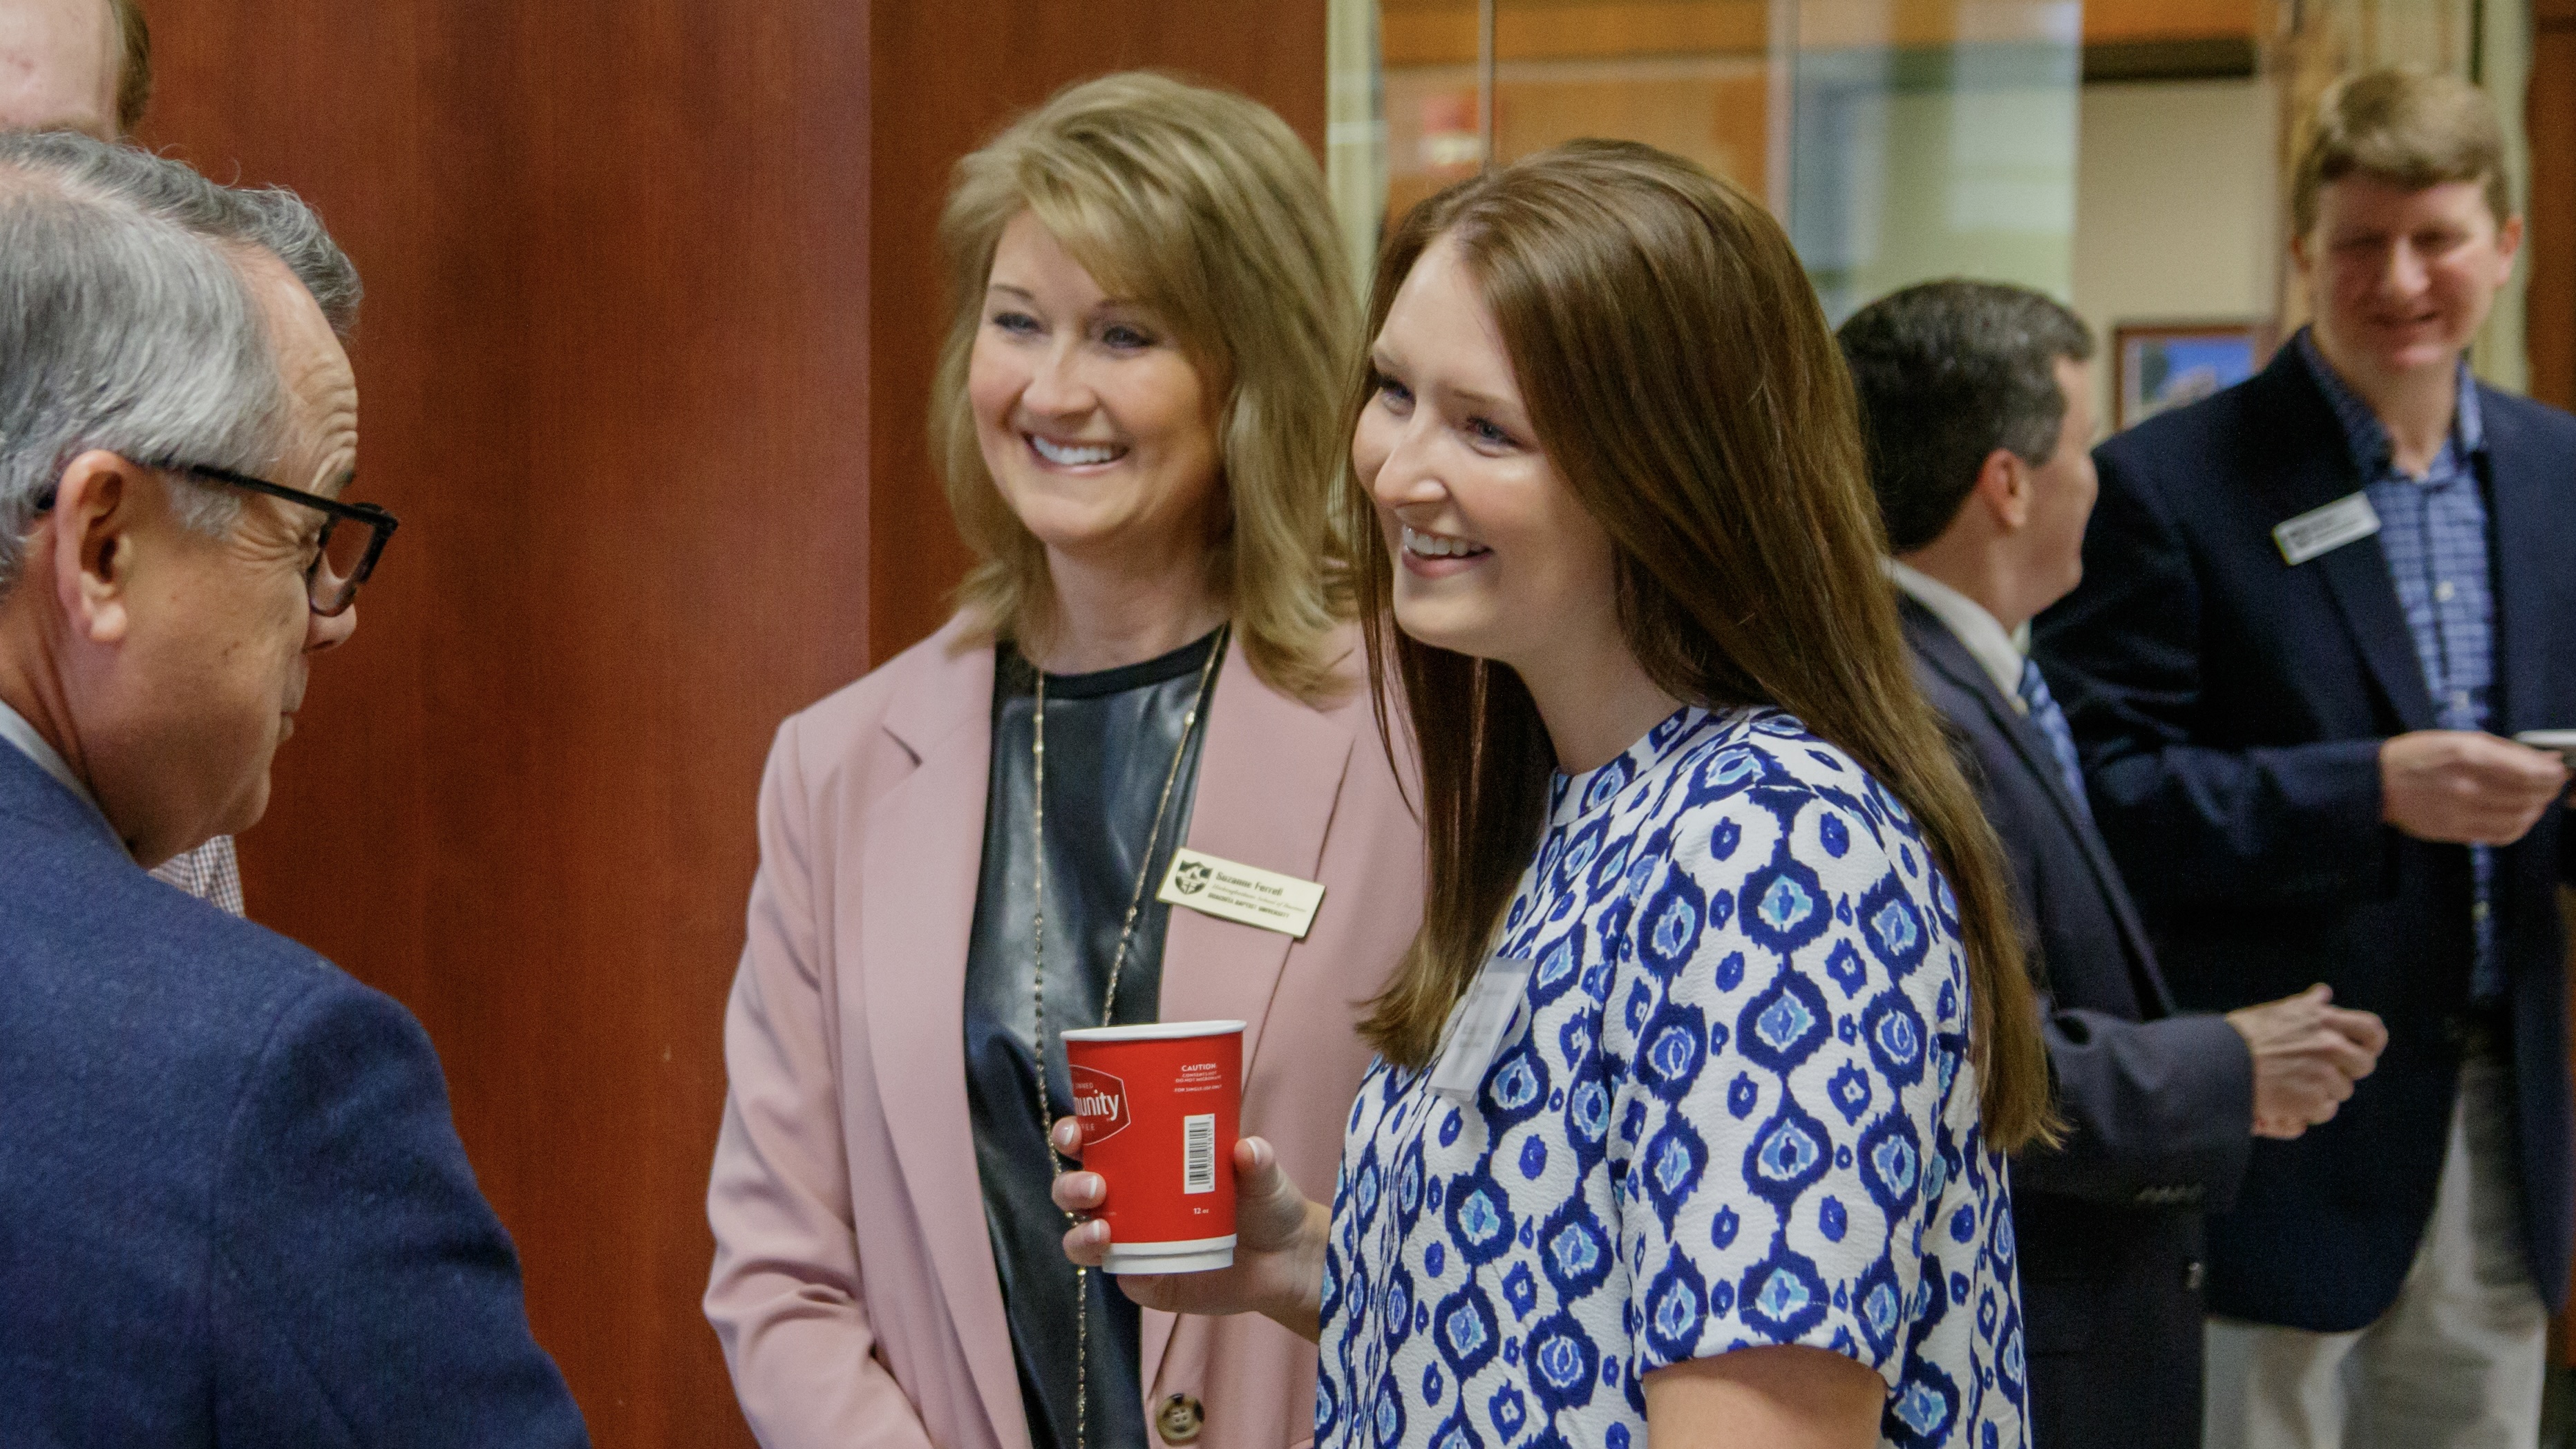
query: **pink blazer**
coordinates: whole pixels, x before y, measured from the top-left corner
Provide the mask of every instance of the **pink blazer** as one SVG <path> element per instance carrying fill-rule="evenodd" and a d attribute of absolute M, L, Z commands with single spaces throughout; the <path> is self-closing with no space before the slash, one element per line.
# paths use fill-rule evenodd
<path fill-rule="evenodd" d="M 1028 1449 L 1028 1437 L 971 1140 L 963 1060 L 963 981 L 984 829 L 995 652 L 988 646 L 951 652 L 962 625 L 947 629 L 783 724 L 770 757 L 758 813 L 762 856 L 725 1030 L 730 1089 L 708 1197 L 717 1250 L 705 1303 L 751 1425 L 765 1445 Z M 1268 689 L 1235 650 L 1220 668 L 1186 844 L 1206 853 L 1323 883 L 1323 904 L 1305 941 L 1173 908 L 1167 933 L 1160 1010 L 1163 1020 L 1239 1018 L 1249 1023 L 1244 1130 L 1267 1137 L 1309 1197 L 1330 1199 L 1343 1126 L 1371 1052 L 1355 1034 L 1356 1004 L 1376 992 L 1416 930 L 1424 892 L 1422 835 L 1381 746 L 1364 688 L 1324 711 Z M 1201 1401 L 1209 1449 L 1276 1449 L 1310 1438 L 1316 1350 L 1260 1317 L 1213 1319 L 1146 1312 L 1141 1335 L 1146 1421 L 1174 1394 Z"/>

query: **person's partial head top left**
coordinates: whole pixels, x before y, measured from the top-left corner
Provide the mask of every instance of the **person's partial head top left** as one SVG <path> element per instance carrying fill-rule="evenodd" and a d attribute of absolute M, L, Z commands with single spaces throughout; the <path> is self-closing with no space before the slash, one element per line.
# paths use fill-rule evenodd
<path fill-rule="evenodd" d="M 149 37 L 137 0 L 0 0 L 0 130 L 66 130 L 114 141 L 138 123 L 149 92 Z"/>

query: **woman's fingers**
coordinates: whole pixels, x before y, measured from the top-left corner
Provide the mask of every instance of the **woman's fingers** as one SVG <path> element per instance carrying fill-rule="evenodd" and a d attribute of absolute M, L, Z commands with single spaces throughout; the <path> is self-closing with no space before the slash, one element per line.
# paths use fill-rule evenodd
<path fill-rule="evenodd" d="M 1259 1251 L 1283 1246 L 1294 1239 L 1303 1222 L 1306 1200 L 1295 1184 L 1279 1169 L 1275 1149 L 1260 1137 L 1239 1138 L 1236 1149 L 1238 1233 L 1245 1246 Z"/>
<path fill-rule="evenodd" d="M 1065 1211 L 1078 1213 L 1096 1210 L 1105 1199 L 1105 1180 L 1097 1173 L 1075 1171 L 1059 1174 L 1054 1180 L 1051 1191 L 1056 1206 Z"/>
<path fill-rule="evenodd" d="M 1259 1202 L 1275 1196 L 1289 1184 L 1278 1166 L 1275 1149 L 1264 1139 L 1257 1136 L 1246 1136 L 1238 1139 L 1234 1154 L 1238 1199 L 1246 1203 Z"/>
<path fill-rule="evenodd" d="M 1174 1275 L 1142 1274 L 1115 1274 L 1110 1277 L 1122 1293 L 1141 1306 L 1174 1312 L 1178 1305 L 1178 1289 Z"/>
<path fill-rule="evenodd" d="M 1051 1197 L 1057 1207 L 1069 1213 L 1084 1213 L 1097 1209 L 1105 1198 L 1105 1181 L 1099 1174 L 1079 1171 L 1058 1173 L 1051 1186 Z M 1081 1142 L 1078 1121 L 1069 1115 L 1058 1119 L 1050 1132 L 1050 1141 L 1060 1155 L 1078 1160 Z M 1078 1262 L 1085 1261 L 1074 1252 L 1076 1235 L 1095 1230 L 1102 1246 L 1108 1241 L 1106 1224 L 1083 1223 L 1066 1235 L 1066 1252 Z"/>
<path fill-rule="evenodd" d="M 1063 1235 L 1063 1249 L 1068 1259 L 1078 1266 L 1096 1268 L 1105 1261 L 1111 1235 L 1106 1222 L 1087 1221 L 1075 1225 Z"/>

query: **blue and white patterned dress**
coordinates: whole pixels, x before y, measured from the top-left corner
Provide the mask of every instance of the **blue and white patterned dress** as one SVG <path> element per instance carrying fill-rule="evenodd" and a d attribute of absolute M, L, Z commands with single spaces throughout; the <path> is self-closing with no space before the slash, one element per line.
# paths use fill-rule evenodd
<path fill-rule="evenodd" d="M 1429 1073 L 1373 1066 L 1349 1121 L 1324 1280 L 1317 1449 L 1645 1448 L 1644 1373 L 1745 1346 L 1800 1343 L 1843 1353 L 1879 1371 L 1891 1390 L 1881 1432 L 1888 1444 L 2022 1449 L 2022 1339 L 2004 1163 L 1981 1139 L 1977 1077 L 1967 1058 L 1968 983 L 1953 899 L 1904 807 L 1845 756 L 1778 711 L 1682 709 L 1610 764 L 1554 785 L 1549 828 L 1509 910 L 1501 954 L 1536 962 L 1519 1014 L 1468 1111 L 1429 1091 Z"/>

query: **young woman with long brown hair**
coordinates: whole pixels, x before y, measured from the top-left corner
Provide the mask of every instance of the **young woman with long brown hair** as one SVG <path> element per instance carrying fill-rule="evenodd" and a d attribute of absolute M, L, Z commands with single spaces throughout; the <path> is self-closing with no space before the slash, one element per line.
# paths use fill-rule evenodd
<path fill-rule="evenodd" d="M 1329 1214 L 1269 1172 L 1266 1144 L 1243 1146 L 1243 1250 L 1227 1273 L 1122 1281 L 1144 1301 L 1198 1312 L 1254 1309 L 1321 1338 L 1318 1445 L 2023 1445 L 2027 1437 L 2004 1154 L 2047 1131 L 2047 1074 L 1992 839 L 1907 673 L 1845 373 L 1787 238 L 1752 199 L 1685 162 L 1639 145 L 1581 142 L 1468 182 L 1411 213 L 1382 257 L 1352 448 L 1362 611 L 1421 742 L 1431 888 L 1423 929 L 1366 1027 L 1382 1053 L 1348 1119 L 1340 1184 Z M 1095 1222 L 1067 1234 L 1068 1253 L 1096 1260 L 1108 1233 Z M 1057 1201 L 1093 1206 L 1099 1180 L 1069 1173 Z"/>

